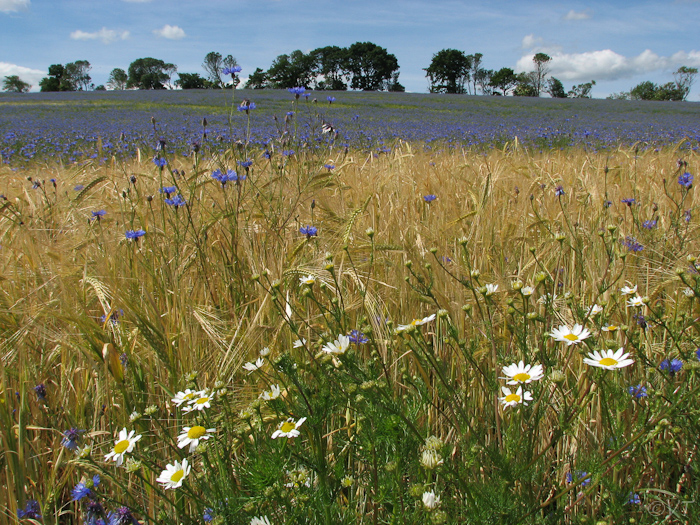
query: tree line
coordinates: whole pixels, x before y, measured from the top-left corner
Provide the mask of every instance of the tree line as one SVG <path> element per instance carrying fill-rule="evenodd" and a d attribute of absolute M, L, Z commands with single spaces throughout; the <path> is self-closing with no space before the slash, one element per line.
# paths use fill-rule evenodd
<path fill-rule="evenodd" d="M 277 56 L 267 70 L 257 67 L 249 76 L 244 87 L 252 89 L 281 89 L 300 86 L 316 90 L 406 91 L 399 81 L 399 66 L 397 58 L 382 47 L 370 42 L 357 42 L 348 47 L 328 46 L 315 49 L 307 53 L 297 50 Z M 549 75 L 552 58 L 543 52 L 533 56 L 533 71 L 518 73 L 508 66 L 494 71 L 483 67 L 483 53 L 470 54 L 454 49 L 443 49 L 433 55 L 430 65 L 425 70 L 430 93 L 469 94 L 540 97 L 544 92 L 554 98 L 590 98 L 595 80 L 575 85 L 567 92 L 560 80 Z M 132 89 L 221 89 L 239 86 L 238 63 L 235 57 L 212 51 L 205 56 L 202 65 L 205 74 L 178 72 L 177 66 L 152 57 L 140 58 L 132 62 L 126 70 L 117 67 L 111 71 L 106 86 L 94 86 L 90 75 L 91 65 L 86 59 L 64 64 L 54 64 L 49 67 L 48 75 L 39 82 L 41 91 L 117 90 Z M 614 94 L 607 98 L 642 100 L 686 100 L 698 72 L 697 68 L 683 66 L 673 73 L 674 81 L 659 85 L 645 80 L 627 92 Z M 3 90 L 15 92 L 27 92 L 32 87 L 15 75 L 4 77 Z"/>

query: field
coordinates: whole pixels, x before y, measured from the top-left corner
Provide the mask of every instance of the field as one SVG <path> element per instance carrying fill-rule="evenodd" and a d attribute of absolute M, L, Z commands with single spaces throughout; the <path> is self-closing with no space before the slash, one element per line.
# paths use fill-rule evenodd
<path fill-rule="evenodd" d="M 119 524 L 444 523 L 695 523 L 700 518 L 697 437 L 700 432 L 699 236 L 696 190 L 700 105 L 581 100 L 569 101 L 351 93 L 312 94 L 309 100 L 282 92 L 218 92 L 1 95 L 0 234 L 0 358 L 0 465 L 2 522 Z M 254 101 L 256 109 L 238 110 L 244 100 Z"/>

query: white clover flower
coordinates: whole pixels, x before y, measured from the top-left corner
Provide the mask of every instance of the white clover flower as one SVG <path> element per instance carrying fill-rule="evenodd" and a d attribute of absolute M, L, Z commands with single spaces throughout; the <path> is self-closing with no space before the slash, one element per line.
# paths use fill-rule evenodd
<path fill-rule="evenodd" d="M 421 326 L 425 324 L 434 320 L 437 314 L 433 314 L 429 316 L 422 319 L 416 319 L 412 320 L 410 324 L 404 325 L 399 325 L 396 330 L 396 332 L 401 332 L 413 327 L 417 326 Z"/>
<path fill-rule="evenodd" d="M 564 342 L 568 345 L 577 344 L 591 335 L 588 329 L 583 328 L 582 325 L 575 324 L 572 330 L 567 327 L 568 326 L 563 325 L 552 330 L 549 335 L 557 341 Z"/>
<path fill-rule="evenodd" d="M 520 385 L 514 394 L 508 387 L 501 387 L 504 397 L 499 398 L 500 402 L 504 405 L 504 409 L 510 406 L 515 406 L 518 404 L 528 405 L 525 401 L 530 401 L 533 399 L 530 392 L 523 392 L 522 387 Z"/>
<path fill-rule="evenodd" d="M 588 357 L 583 359 L 583 362 L 589 365 L 606 369 L 607 370 L 614 370 L 628 366 L 634 363 L 634 359 L 629 359 L 629 353 L 625 353 L 622 347 L 616 351 L 610 350 L 595 351 L 588 354 Z"/>
<path fill-rule="evenodd" d="M 339 335 L 337 340 L 332 343 L 328 343 L 322 347 L 322 351 L 329 354 L 344 354 L 347 349 L 348 349 L 350 344 L 350 340 L 349 336 L 343 335 Z"/>
<path fill-rule="evenodd" d="M 254 363 L 252 362 L 248 362 L 243 365 L 242 368 L 246 370 L 250 373 L 252 373 L 262 367 L 264 363 L 264 359 L 260 356 Z"/>
<path fill-rule="evenodd" d="M 540 380 L 543 376 L 543 369 L 542 365 L 525 365 L 522 360 L 517 364 L 513 364 L 503 368 L 503 373 L 507 376 L 502 379 L 509 379 L 506 384 L 515 385 L 522 383 L 527 384 L 533 381 Z"/>
<path fill-rule="evenodd" d="M 294 418 L 290 418 L 280 424 L 278 428 L 272 435 L 272 440 L 281 437 L 293 438 L 300 435 L 299 429 L 306 419 L 306 417 L 302 417 L 295 423 L 293 419 Z"/>
<path fill-rule="evenodd" d="M 178 437 L 178 447 L 182 449 L 188 445 L 190 453 L 194 452 L 199 444 L 200 440 L 206 440 L 211 437 L 209 434 L 216 432 L 216 428 L 206 429 L 202 426 L 197 425 L 192 427 L 184 427 L 182 432 Z"/>
<path fill-rule="evenodd" d="M 281 393 L 281 389 L 279 385 L 271 385 L 270 391 L 264 391 L 260 394 L 259 398 L 266 401 L 270 401 L 278 398 Z"/>
<path fill-rule="evenodd" d="M 166 468 L 156 480 L 158 482 L 162 484 L 164 489 L 172 489 L 179 488 L 182 484 L 185 478 L 190 472 L 191 468 L 186 459 L 183 459 L 182 463 L 176 460 L 173 464 L 167 464 Z"/>
<path fill-rule="evenodd" d="M 121 466 L 124 460 L 125 454 L 130 453 L 133 451 L 136 444 L 142 437 L 142 435 L 135 435 L 135 431 L 133 430 L 127 433 L 127 429 L 123 428 L 120 432 L 113 448 L 111 452 L 106 455 L 104 459 L 109 460 L 111 459 L 116 462 L 116 466 Z"/>

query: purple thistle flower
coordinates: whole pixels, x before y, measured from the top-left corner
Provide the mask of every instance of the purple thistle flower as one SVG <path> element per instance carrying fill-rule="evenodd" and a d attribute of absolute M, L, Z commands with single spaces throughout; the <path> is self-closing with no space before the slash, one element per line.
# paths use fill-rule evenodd
<path fill-rule="evenodd" d="M 693 181 L 694 180 L 693 175 L 688 172 L 686 172 L 678 176 L 678 184 L 682 186 L 682 187 L 686 189 L 690 189 L 692 187 Z"/>

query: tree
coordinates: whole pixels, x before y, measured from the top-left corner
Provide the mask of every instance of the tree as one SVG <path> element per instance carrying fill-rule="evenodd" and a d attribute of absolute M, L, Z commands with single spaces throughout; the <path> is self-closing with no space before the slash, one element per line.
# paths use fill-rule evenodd
<path fill-rule="evenodd" d="M 648 81 L 644 81 L 633 87 L 630 91 L 630 96 L 632 100 L 654 100 L 658 88 L 654 82 Z"/>
<path fill-rule="evenodd" d="M 315 59 L 314 72 L 317 77 L 315 83 L 316 89 L 339 90 L 347 90 L 347 84 L 344 78 L 347 76 L 347 58 L 348 52 L 346 48 L 341 48 L 337 46 L 328 46 L 321 48 L 317 48 L 309 53 Z M 319 80 L 318 76 L 323 77 Z"/>
<path fill-rule="evenodd" d="M 127 72 L 120 68 L 114 68 L 110 73 L 107 83 L 108 87 L 113 90 L 122 90 L 126 89 L 128 78 Z"/>
<path fill-rule="evenodd" d="M 538 97 L 543 90 L 545 77 L 549 72 L 549 63 L 552 59 L 549 55 L 540 52 L 534 55 L 533 60 L 535 67 L 534 74 L 532 78 L 532 83 Z"/>
<path fill-rule="evenodd" d="M 491 95 L 493 91 L 491 84 L 491 80 L 494 73 L 493 70 L 481 68 L 476 70 L 472 66 L 472 75 L 474 79 L 475 85 L 478 86 L 483 96 L 484 95 Z M 476 87 L 474 89 L 474 94 L 476 94 Z"/>
<path fill-rule="evenodd" d="M 690 92 L 692 86 L 698 73 L 698 69 L 691 67 L 681 66 L 677 71 L 673 73 L 674 80 L 678 89 L 682 95 L 682 100 L 686 100 Z"/>
<path fill-rule="evenodd" d="M 197 73 L 178 73 L 179 79 L 175 81 L 175 85 L 179 87 L 184 90 L 191 89 L 204 89 L 209 87 L 210 83 L 208 80 L 202 77 Z"/>
<path fill-rule="evenodd" d="M 223 66 L 223 57 L 219 52 L 211 51 L 205 57 L 202 66 L 205 71 L 208 80 L 214 85 L 220 88 L 223 84 L 221 73 Z"/>
<path fill-rule="evenodd" d="M 597 83 L 593 80 L 590 82 L 581 84 L 573 86 L 571 90 L 568 93 L 568 97 L 573 98 L 591 98 L 590 94 L 593 86 Z"/>
<path fill-rule="evenodd" d="M 65 69 L 62 64 L 54 64 L 48 67 L 48 77 L 44 77 L 39 83 L 41 92 L 45 92 L 60 91 L 61 85 L 61 81 L 63 77 Z"/>
<path fill-rule="evenodd" d="M 561 81 L 554 77 L 552 77 L 547 80 L 545 90 L 552 98 L 567 98 L 567 94 Z"/>
<path fill-rule="evenodd" d="M 267 73 L 260 68 L 256 68 L 256 69 L 253 73 L 249 75 L 245 88 L 250 89 L 261 89 L 269 87 L 267 77 Z"/>
<path fill-rule="evenodd" d="M 170 77 L 168 71 L 174 66 L 159 59 L 148 57 L 138 59 L 131 63 L 129 67 L 128 74 L 127 88 L 150 89 L 165 89 L 165 83 L 168 82 Z"/>
<path fill-rule="evenodd" d="M 386 83 L 386 90 L 390 92 L 405 92 L 405 88 L 398 80 L 399 74 L 396 70 L 392 75 L 391 79 Z"/>
<path fill-rule="evenodd" d="M 399 66 L 396 57 L 392 54 L 388 53 L 386 49 L 370 42 L 357 42 L 348 47 L 348 58 L 347 69 L 351 77 L 351 88 L 367 91 L 377 91 L 386 88 L 396 72 L 398 72 Z"/>
<path fill-rule="evenodd" d="M 537 97 L 538 95 L 534 85 L 534 74 L 522 72 L 516 75 L 516 85 L 513 94 L 514 96 L 525 97 Z"/>
<path fill-rule="evenodd" d="M 492 74 L 490 85 L 495 88 L 501 89 L 505 97 L 508 93 L 517 83 L 517 78 L 512 68 L 505 67 Z"/>
<path fill-rule="evenodd" d="M 176 73 L 177 71 L 177 66 L 173 64 L 169 63 L 166 63 L 164 69 L 163 67 L 163 72 L 167 75 L 167 79 L 165 83 L 168 89 L 172 89 L 171 81 L 172 77 L 172 75 Z"/>
<path fill-rule="evenodd" d="M 658 87 L 655 94 L 654 100 L 665 101 L 680 101 L 684 100 L 685 94 L 681 88 L 674 82 L 669 82 Z"/>
<path fill-rule="evenodd" d="M 31 89 L 31 85 L 29 83 L 22 81 L 18 75 L 12 75 L 8 76 L 5 76 L 3 80 L 3 90 L 7 92 L 20 93 L 26 93 Z"/>
<path fill-rule="evenodd" d="M 484 55 L 480 53 L 476 53 L 473 55 L 467 55 L 471 63 L 470 74 L 472 82 L 472 93 L 476 94 L 478 85 L 482 87 L 482 94 L 483 92 L 483 86 L 480 85 L 485 75 L 486 70 L 481 67 L 482 59 Z M 488 81 L 485 83 L 488 84 Z M 490 75 L 489 80 L 490 82 Z"/>
<path fill-rule="evenodd" d="M 65 65 L 63 77 L 61 81 L 62 86 L 61 91 L 73 91 L 77 90 L 86 91 L 90 88 L 91 80 L 89 73 L 92 65 L 86 60 L 79 60 Z"/>
<path fill-rule="evenodd" d="M 315 62 L 314 57 L 310 54 L 306 55 L 301 50 L 296 50 L 288 55 L 284 54 L 277 57 L 273 62 L 267 73 L 267 80 L 270 86 L 277 89 L 281 89 L 295 87 L 306 87 L 310 86 L 314 77 L 314 70 Z"/>
<path fill-rule="evenodd" d="M 431 63 L 429 67 L 424 69 L 430 81 L 429 91 L 432 93 L 443 93 L 460 94 L 465 93 L 465 86 L 468 81 L 472 65 L 472 60 L 462 51 L 454 49 L 443 49 L 433 55 Z"/>

